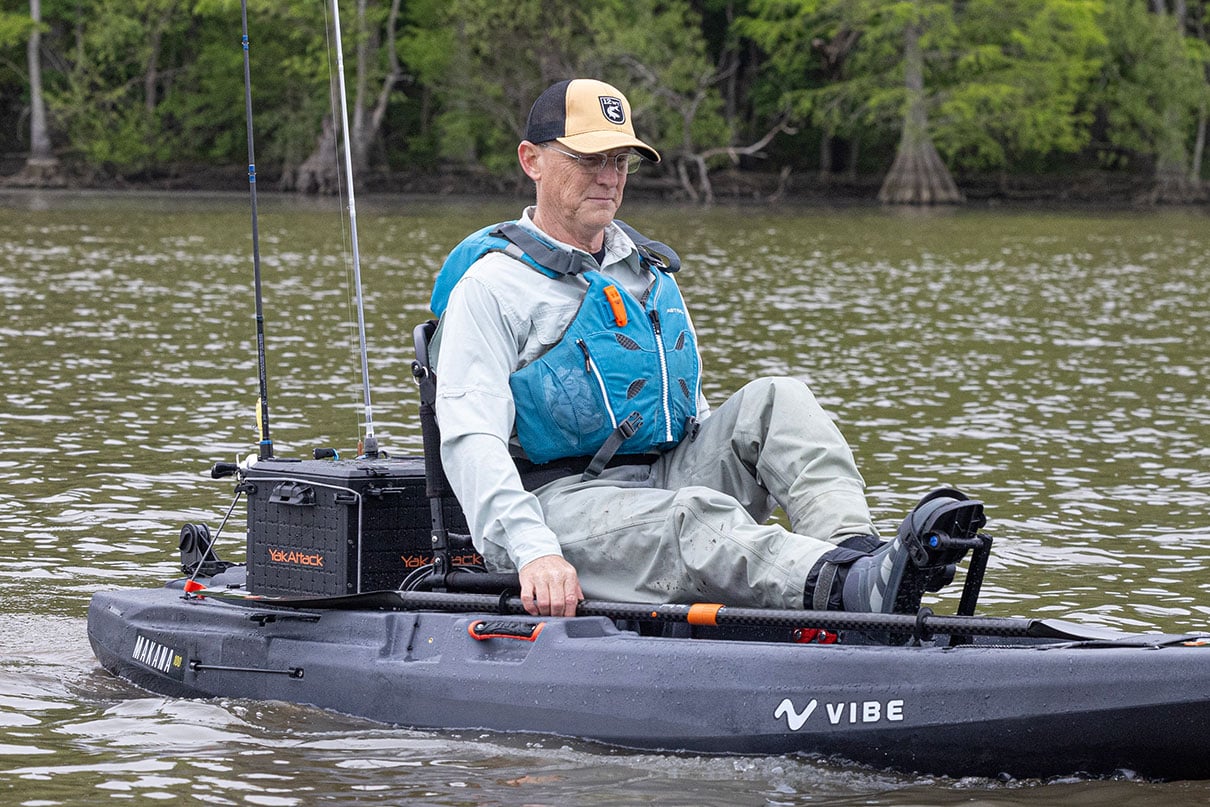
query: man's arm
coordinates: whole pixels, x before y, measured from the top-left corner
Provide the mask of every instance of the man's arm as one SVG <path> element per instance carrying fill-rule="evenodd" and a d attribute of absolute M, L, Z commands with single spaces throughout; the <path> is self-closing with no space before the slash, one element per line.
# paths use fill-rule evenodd
<path fill-rule="evenodd" d="M 518 332 L 527 327 L 520 313 L 511 309 L 498 291 L 469 276 L 455 288 L 443 317 L 438 376 L 437 414 L 442 434 L 441 455 L 446 474 L 465 512 L 474 538 L 502 548 L 519 571 L 524 605 L 531 614 L 574 615 L 577 601 L 583 598 L 575 569 L 563 558 L 557 537 L 545 524 L 537 498 L 525 491 L 508 449 L 515 411 L 507 379 L 519 361 L 520 343 Z"/>

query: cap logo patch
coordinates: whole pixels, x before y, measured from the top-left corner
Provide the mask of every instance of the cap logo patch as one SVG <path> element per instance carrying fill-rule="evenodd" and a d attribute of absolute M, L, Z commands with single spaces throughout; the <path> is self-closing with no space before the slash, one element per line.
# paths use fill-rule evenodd
<path fill-rule="evenodd" d="M 611 96 L 600 96 L 599 100 L 604 117 L 610 122 L 616 125 L 623 125 L 626 120 L 623 104 L 619 98 Z"/>

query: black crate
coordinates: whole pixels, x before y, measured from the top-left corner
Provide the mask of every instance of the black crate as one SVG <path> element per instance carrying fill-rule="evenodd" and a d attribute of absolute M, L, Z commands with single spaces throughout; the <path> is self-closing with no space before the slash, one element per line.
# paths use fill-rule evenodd
<path fill-rule="evenodd" d="M 385 459 L 333 461 L 269 459 L 253 464 L 242 484 L 248 498 L 247 579 L 249 590 L 255 594 L 336 596 L 358 592 L 398 588 L 408 580 L 424 574 L 432 559 L 432 522 L 430 504 L 425 494 L 424 461 L 416 456 Z M 445 526 L 450 532 L 464 533 L 468 530 L 461 510 L 451 498 L 444 505 Z M 472 553 L 452 558 L 454 565 L 482 564 L 482 559 Z"/>

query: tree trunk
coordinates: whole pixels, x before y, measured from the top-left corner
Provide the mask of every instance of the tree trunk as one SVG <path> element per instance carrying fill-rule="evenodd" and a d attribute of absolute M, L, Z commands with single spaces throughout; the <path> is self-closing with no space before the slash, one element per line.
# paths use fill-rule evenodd
<path fill-rule="evenodd" d="M 1200 183 L 1194 176 L 1189 167 L 1189 162 L 1185 157 L 1184 143 L 1181 142 L 1180 156 L 1159 157 L 1156 163 L 1153 187 L 1139 201 L 1149 204 L 1189 204 L 1205 201 L 1207 197 Z"/>
<path fill-rule="evenodd" d="M 368 163 L 369 140 L 366 129 L 366 103 L 369 63 L 369 51 L 377 42 L 377 36 L 372 37 L 367 27 L 366 16 L 367 0 L 358 0 L 356 19 L 357 42 L 356 47 L 356 72 L 354 87 L 353 107 L 350 124 L 350 144 L 352 152 L 352 162 L 355 175 L 364 172 Z"/>
<path fill-rule="evenodd" d="M 927 112 L 923 78 L 923 55 L 920 43 L 919 22 L 913 22 L 905 29 L 905 81 L 907 100 L 901 138 L 892 167 L 885 179 L 877 198 L 885 204 L 915 204 L 920 205 L 962 203 L 964 199 L 939 155 L 928 132 Z"/>
<path fill-rule="evenodd" d="M 1193 154 L 1189 174 L 1190 180 L 1200 185 L 1203 161 L 1207 135 L 1208 113 L 1207 106 L 1204 101 L 1199 111 L 1198 123 Z"/>
<path fill-rule="evenodd" d="M 356 74 L 349 126 L 349 139 L 355 177 L 368 169 L 370 148 L 384 121 L 393 88 L 403 75 L 395 44 L 395 32 L 402 0 L 393 0 L 386 25 L 388 61 L 387 73 L 380 88 L 372 110 L 367 110 L 368 82 L 372 52 L 380 40 L 378 35 L 371 36 L 366 23 L 367 0 L 359 0 L 357 7 L 357 27 Z M 339 192 L 343 169 L 339 164 L 343 151 L 337 143 L 339 128 L 333 114 L 324 117 L 321 132 L 312 152 L 292 176 L 283 178 L 282 189 L 305 194 L 333 195 Z M 331 97 L 336 98 L 339 90 L 333 89 Z"/>
<path fill-rule="evenodd" d="M 391 98 L 391 94 L 396 84 L 401 80 L 403 73 L 398 57 L 395 41 L 396 37 L 395 33 L 401 6 L 401 0 L 393 0 L 386 25 L 387 73 L 379 89 L 377 98 L 368 123 L 359 134 L 363 141 L 354 145 L 355 156 L 360 151 L 362 158 L 362 169 L 368 168 L 368 155 L 370 146 L 380 133 Z"/>
<path fill-rule="evenodd" d="M 822 130 L 821 135 L 818 178 L 820 182 L 826 184 L 831 181 L 833 173 L 833 150 L 834 138 L 832 129 L 830 127 Z"/>
<path fill-rule="evenodd" d="M 1136 202 L 1153 205 L 1160 204 L 1192 204 L 1206 201 L 1207 195 L 1198 177 L 1191 168 L 1184 141 L 1184 132 L 1177 127 L 1167 129 L 1157 157 L 1152 187 L 1140 197 L 1136 198 Z"/>
<path fill-rule="evenodd" d="M 30 13 L 34 24 L 31 30 L 27 46 L 27 51 L 30 86 L 30 130 L 31 148 L 26 162 L 21 172 L 8 180 L 8 184 L 37 187 L 57 187 L 65 184 L 60 164 L 53 151 L 49 134 L 43 90 L 41 67 L 41 17 L 40 0 L 30 0 Z"/>
<path fill-rule="evenodd" d="M 148 48 L 149 53 L 147 67 L 144 76 L 144 98 L 145 108 L 149 117 L 154 115 L 159 98 L 160 73 L 158 68 L 161 55 L 164 32 L 168 29 L 177 11 L 175 2 L 169 2 L 160 11 L 159 17 L 153 23 L 149 21 Z"/>
<path fill-rule="evenodd" d="M 312 154 L 298 168 L 292 182 L 284 183 L 283 188 L 305 194 L 333 195 L 337 193 L 340 187 L 339 172 L 334 158 L 340 153 L 336 141 L 336 130 L 332 116 L 324 116 L 322 124 L 322 129 Z"/>
<path fill-rule="evenodd" d="M 1186 204 L 1204 201 L 1206 196 L 1200 182 L 1191 171 L 1187 148 L 1186 132 L 1183 128 L 1183 116 L 1176 109 L 1165 109 L 1163 119 L 1163 130 L 1157 150 L 1153 187 L 1139 201 L 1150 204 Z M 1177 1 L 1171 18 L 1178 34 L 1183 39 L 1186 29 L 1187 5 L 1181 0 Z M 1155 0 L 1154 12 L 1162 16 L 1166 14 L 1163 0 Z"/>

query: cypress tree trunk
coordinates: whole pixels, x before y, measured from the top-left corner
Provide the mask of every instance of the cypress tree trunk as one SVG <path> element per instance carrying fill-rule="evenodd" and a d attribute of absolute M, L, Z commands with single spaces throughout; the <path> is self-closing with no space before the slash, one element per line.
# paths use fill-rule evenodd
<path fill-rule="evenodd" d="M 1186 204 L 1205 201 L 1206 194 L 1197 178 L 1191 172 L 1184 141 L 1184 132 L 1177 126 L 1168 126 L 1165 132 L 1166 143 L 1161 145 L 1161 151 L 1157 158 L 1153 185 L 1142 201 L 1152 204 Z"/>
<path fill-rule="evenodd" d="M 911 23 L 905 31 L 905 84 L 907 92 L 907 101 L 901 138 L 892 167 L 885 179 L 878 197 L 884 204 L 943 204 L 962 203 L 964 199 L 939 155 L 927 131 L 928 124 L 923 75 L 923 55 L 920 44 L 920 29 L 918 23 Z"/>
<path fill-rule="evenodd" d="M 1207 105 L 1204 101 L 1199 111 L 1198 123 L 1194 149 L 1189 175 L 1192 181 L 1200 184 L 1200 180 L 1207 134 L 1208 116 Z"/>
<path fill-rule="evenodd" d="M 338 193 L 340 188 L 340 180 L 337 162 L 341 151 L 337 145 L 337 132 L 333 116 L 329 114 L 322 119 L 321 131 L 313 151 L 292 176 L 287 171 L 283 178 L 282 189 L 295 191 L 303 194 L 334 195 Z"/>
<path fill-rule="evenodd" d="M 34 24 L 29 37 L 27 48 L 31 106 L 30 113 L 31 149 L 21 173 L 9 179 L 9 184 L 40 187 L 61 186 L 65 184 L 60 164 L 53 151 L 49 134 L 43 90 L 40 59 L 41 17 L 40 0 L 30 0 L 30 11 Z"/>
<path fill-rule="evenodd" d="M 1206 195 L 1196 174 L 1191 171 L 1186 144 L 1186 132 L 1183 128 L 1183 116 L 1175 109 L 1169 108 L 1164 111 L 1163 122 L 1164 128 L 1158 148 L 1153 186 L 1142 201 L 1152 204 L 1186 204 L 1205 201 Z M 1172 19 L 1179 37 L 1184 38 L 1187 24 L 1187 6 L 1184 0 L 1178 0 L 1174 4 Z M 1156 14 L 1163 16 L 1167 13 L 1161 0 L 1154 0 L 1153 9 Z"/>

